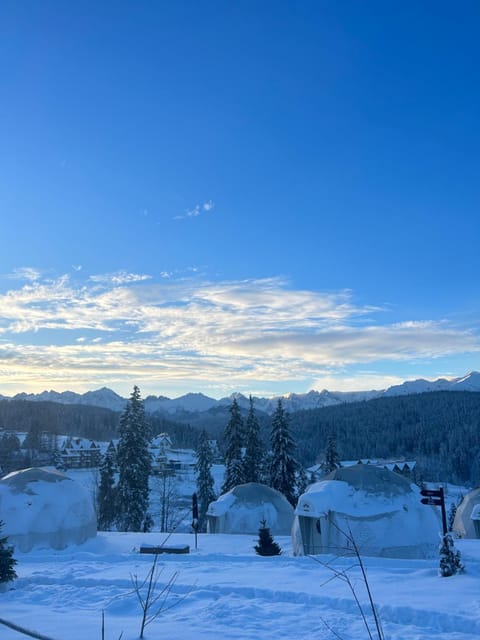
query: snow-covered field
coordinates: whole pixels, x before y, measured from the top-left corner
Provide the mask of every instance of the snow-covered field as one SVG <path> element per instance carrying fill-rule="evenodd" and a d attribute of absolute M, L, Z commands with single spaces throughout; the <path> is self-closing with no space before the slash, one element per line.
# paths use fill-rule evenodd
<path fill-rule="evenodd" d="M 190 544 L 190 554 L 159 556 L 160 577 L 158 588 L 178 572 L 175 585 L 167 606 L 179 601 L 147 627 L 145 638 L 186 639 L 239 638 L 243 639 L 304 638 L 357 640 L 368 636 L 348 585 L 333 576 L 328 569 L 310 557 L 293 557 L 289 537 L 276 537 L 284 552 L 281 556 L 267 558 L 256 556 L 253 547 L 257 540 L 252 535 L 199 535 L 196 550 L 194 534 L 172 534 L 167 544 Z M 80 546 L 70 547 L 62 551 L 40 550 L 16 554 L 18 578 L 0 597 L 0 617 L 24 625 L 57 640 L 81 640 L 101 638 L 101 612 L 105 612 L 105 640 L 128 640 L 139 638 L 140 608 L 132 589 L 131 576 L 146 577 L 154 557 L 137 551 L 142 544 L 160 544 L 164 534 L 99 533 L 97 537 Z M 387 639 L 394 640 L 469 640 L 480 637 L 480 541 L 457 541 L 467 568 L 465 573 L 447 578 L 438 577 L 437 560 L 393 560 L 365 558 L 369 581 Z M 351 568 L 352 558 L 335 561 L 335 567 L 347 569 L 361 602 L 368 608 L 366 595 L 358 568 Z M 0 639 L 18 640 L 24 636 L 0 624 Z M 331 560 L 331 556 L 319 556 L 322 563 Z"/>

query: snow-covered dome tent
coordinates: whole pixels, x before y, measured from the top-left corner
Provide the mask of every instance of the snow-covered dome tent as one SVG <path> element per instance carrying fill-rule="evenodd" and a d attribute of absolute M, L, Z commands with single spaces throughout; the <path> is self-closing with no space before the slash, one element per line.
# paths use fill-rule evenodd
<path fill-rule="evenodd" d="M 56 549 L 62 549 L 71 544 L 79 544 L 96 535 L 96 517 L 91 495 L 86 488 L 62 473 L 41 468 L 29 468 L 13 472 L 0 479 L 0 518 L 5 524 L 2 534 L 8 537 L 8 542 L 21 552 L 28 552 L 34 547 L 50 547 Z"/>
<path fill-rule="evenodd" d="M 294 516 L 293 508 L 283 494 L 268 486 L 257 483 L 246 483 L 235 487 L 210 504 L 207 513 L 207 532 L 212 533 L 257 534 L 261 523 L 263 519 L 273 535 L 290 535 Z"/>
<path fill-rule="evenodd" d="M 332 554 L 348 555 L 353 553 L 353 549 L 344 533 L 351 534 L 362 555 L 398 558 L 423 558 L 435 556 L 438 552 L 439 537 L 442 527 L 438 508 L 422 505 L 419 488 L 400 475 L 386 469 L 370 465 L 359 464 L 350 467 L 336 469 L 321 481 L 310 486 L 299 499 L 295 512 L 295 522 L 292 530 L 294 555 Z"/>
<path fill-rule="evenodd" d="M 465 495 L 461 503 L 457 508 L 452 529 L 455 534 L 461 538 L 471 538 L 475 539 L 480 538 L 480 488 L 476 488 Z"/>

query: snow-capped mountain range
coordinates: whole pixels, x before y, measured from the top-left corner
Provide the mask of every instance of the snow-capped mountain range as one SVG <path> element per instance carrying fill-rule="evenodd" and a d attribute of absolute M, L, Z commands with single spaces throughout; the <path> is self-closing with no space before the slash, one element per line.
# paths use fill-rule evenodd
<path fill-rule="evenodd" d="M 465 391 L 480 392 L 480 373 L 473 371 L 465 376 L 448 380 L 443 378 L 432 381 L 421 379 L 410 381 L 381 390 L 350 392 L 313 391 L 303 394 L 292 393 L 281 397 L 284 409 L 290 413 L 297 411 L 353 402 L 370 400 L 375 398 L 423 393 L 437 391 Z M 241 407 L 248 408 L 249 400 L 244 395 L 236 393 L 224 398 L 217 400 L 200 393 L 189 393 L 177 398 L 171 399 L 164 396 L 147 396 L 144 401 L 146 412 L 151 413 L 157 412 L 171 414 L 187 412 L 192 413 L 201 413 L 217 407 L 229 406 L 234 396 Z M 53 390 L 35 394 L 20 393 L 10 398 L 0 395 L 1 400 L 47 401 L 68 404 L 91 405 L 118 411 L 123 411 L 127 400 L 106 387 L 81 394 L 69 391 L 59 393 Z M 255 409 L 271 415 L 276 407 L 280 396 L 271 398 L 255 398 Z"/>

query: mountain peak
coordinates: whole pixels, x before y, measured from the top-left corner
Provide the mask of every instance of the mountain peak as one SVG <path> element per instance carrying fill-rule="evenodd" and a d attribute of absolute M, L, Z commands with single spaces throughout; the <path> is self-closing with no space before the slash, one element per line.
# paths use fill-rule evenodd
<path fill-rule="evenodd" d="M 368 400 L 385 396 L 409 395 L 437 391 L 459 391 L 480 392 L 480 372 L 472 371 L 464 376 L 451 379 L 442 378 L 432 381 L 421 378 L 405 382 L 380 391 L 336 392 L 324 389 L 320 392 L 313 390 L 303 394 L 292 393 L 270 398 L 254 398 L 256 409 L 272 415 L 281 397 L 285 411 L 292 413 L 296 411 L 314 409 L 339 404 Z M 197 413 L 207 411 L 215 407 L 224 407 L 229 405 L 235 398 L 242 408 L 248 408 L 249 399 L 239 391 L 219 400 L 211 398 L 200 392 L 190 392 L 171 400 L 164 396 L 149 396 L 144 400 L 145 410 L 149 413 L 160 412 L 171 414 L 184 412 L 189 413 Z M 13 400 L 36 401 L 47 401 L 68 404 L 92 405 L 110 409 L 118 412 L 123 411 L 127 400 L 107 387 L 80 394 L 71 391 L 57 392 L 52 390 L 34 394 L 21 393 L 14 395 Z M 1 399 L 9 400 L 4 396 L 0 396 Z"/>

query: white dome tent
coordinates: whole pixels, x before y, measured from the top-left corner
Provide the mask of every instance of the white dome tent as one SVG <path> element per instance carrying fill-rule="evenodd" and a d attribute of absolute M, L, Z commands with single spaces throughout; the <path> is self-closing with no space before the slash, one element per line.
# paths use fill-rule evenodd
<path fill-rule="evenodd" d="M 263 519 L 273 535 L 290 535 L 294 516 L 294 510 L 283 494 L 265 485 L 257 483 L 246 483 L 235 487 L 210 504 L 207 513 L 207 529 L 209 533 L 257 534 Z"/>
<path fill-rule="evenodd" d="M 465 495 L 461 503 L 457 508 L 452 529 L 455 534 L 461 538 L 467 538 L 476 539 L 480 538 L 480 488 L 476 488 Z"/>
<path fill-rule="evenodd" d="M 422 505 L 419 488 L 400 475 L 383 468 L 362 464 L 335 470 L 321 481 L 310 486 L 298 500 L 293 531 L 293 547 L 295 555 L 309 555 L 324 554 L 349 555 L 355 552 L 347 537 L 351 534 L 362 555 L 398 558 L 420 558 L 433 557 L 438 552 L 439 534 L 442 528 L 438 508 Z"/>
<path fill-rule="evenodd" d="M 58 471 L 52 471 L 42 468 L 30 468 L 13 472 L 0 479 L 0 518 L 5 524 L 2 534 L 8 537 L 8 541 L 23 553 L 29 551 L 34 547 L 48 547 L 56 549 L 62 549 L 71 544 L 79 544 L 96 535 L 96 516 L 91 496 L 86 488 Z"/>

